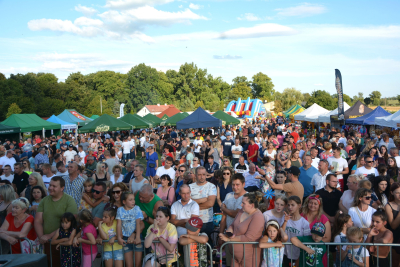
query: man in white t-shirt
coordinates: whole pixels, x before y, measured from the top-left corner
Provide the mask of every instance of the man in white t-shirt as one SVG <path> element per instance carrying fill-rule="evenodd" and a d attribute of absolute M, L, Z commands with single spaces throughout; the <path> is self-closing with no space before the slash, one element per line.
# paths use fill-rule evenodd
<path fill-rule="evenodd" d="M 1 181 L 2 180 L 7 180 L 11 182 L 9 183 L 12 183 L 14 179 L 14 175 L 10 173 L 12 172 L 11 167 L 11 166 L 7 164 L 8 165 L 3 166 L 3 175 L 0 176 Z"/>
<path fill-rule="evenodd" d="M 186 222 L 192 217 L 199 217 L 199 212 L 200 208 L 196 201 L 191 200 L 191 190 L 188 184 L 183 184 L 179 190 L 179 194 L 181 197 L 181 199 L 173 203 L 171 207 L 171 218 L 170 222 L 176 226 L 178 234 L 178 239 L 182 234 L 187 234 L 187 230 L 185 227 Z"/>
<path fill-rule="evenodd" d="M 156 173 L 156 174 L 154 177 L 155 184 L 156 183 L 160 185 L 157 187 L 161 187 L 161 184 L 160 177 L 165 174 L 169 175 L 172 181 L 172 184 L 174 184 L 175 176 L 175 171 L 172 167 L 173 163 L 173 161 L 172 157 L 167 157 L 165 160 L 165 165 L 157 168 Z"/>
<path fill-rule="evenodd" d="M 372 167 L 374 162 L 372 157 L 368 156 L 367 155 L 364 159 L 365 165 L 356 169 L 355 174 L 358 175 L 360 174 L 366 177 L 370 174 L 374 174 L 375 176 L 379 176 L 379 174 L 376 168 Z"/>
<path fill-rule="evenodd" d="M 316 147 L 312 147 L 310 150 L 310 154 L 312 159 L 312 163 L 311 165 L 316 168 L 318 169 L 319 163 L 320 162 L 320 158 L 318 158 L 318 148 Z"/>
<path fill-rule="evenodd" d="M 240 145 L 240 141 L 238 137 L 236 140 L 235 138 L 235 144 L 231 147 L 232 153 L 232 166 L 235 166 L 239 161 L 239 159 L 242 153 L 243 149 L 244 148 Z"/>
<path fill-rule="evenodd" d="M 9 150 L 6 153 L 6 155 L 0 158 L 0 169 L 4 167 L 5 165 L 9 165 L 10 166 L 12 171 L 14 171 L 14 165 L 16 162 L 15 158 L 13 156 L 13 151 Z"/>
<path fill-rule="evenodd" d="M 74 149 L 73 151 L 73 146 L 71 143 L 68 147 L 68 150 L 64 152 L 64 155 L 66 164 L 68 164 L 70 162 L 74 161 L 74 156 L 78 154 L 77 153 Z"/>
<path fill-rule="evenodd" d="M 136 157 L 136 144 L 134 138 L 133 138 L 129 136 L 128 139 L 129 145 L 130 155 L 130 159 L 135 159 Z"/>
<path fill-rule="evenodd" d="M 81 159 L 80 164 L 83 165 L 85 164 L 85 160 L 86 154 L 84 150 L 83 151 L 83 147 L 82 145 L 78 145 L 78 154 Z"/>
<path fill-rule="evenodd" d="M 213 220 L 213 207 L 216 201 L 217 191 L 215 185 L 211 183 L 206 181 L 206 176 L 207 172 L 205 168 L 200 166 L 195 169 L 196 175 L 196 182 L 189 185 L 191 189 L 191 197 L 194 201 L 198 203 L 200 208 L 199 215 L 203 222 L 203 226 L 200 232 L 204 232 L 209 236 L 211 235 L 214 229 Z"/>
<path fill-rule="evenodd" d="M 319 172 L 313 175 L 311 182 L 311 184 L 314 188 L 314 193 L 320 189 L 325 187 L 326 185 L 326 178 L 329 173 L 330 175 L 329 169 L 328 171 L 329 165 L 329 164 L 327 160 L 321 160 L 318 165 L 318 170 Z M 339 183 L 337 185 L 339 188 Z"/>
<path fill-rule="evenodd" d="M 65 176 L 69 175 L 68 172 L 68 171 L 66 167 L 62 161 L 61 161 L 57 163 L 56 167 L 58 172 L 57 171 L 56 176 Z"/>
<path fill-rule="evenodd" d="M 146 138 L 146 135 L 143 135 L 140 139 L 140 146 L 142 158 L 144 158 Z"/>
<path fill-rule="evenodd" d="M 343 174 L 347 174 L 349 173 L 348 162 L 344 159 L 341 156 L 341 149 L 337 146 L 333 151 L 333 156 L 327 159 L 329 164 L 329 169 L 332 173 L 336 174 L 340 184 L 340 188 L 344 188 L 344 185 Z"/>
<path fill-rule="evenodd" d="M 54 175 L 51 170 L 51 165 L 46 163 L 42 165 L 42 171 L 43 173 L 42 178 L 45 185 L 48 190 L 50 183 L 51 179 Z"/>
<path fill-rule="evenodd" d="M 199 156 L 200 151 L 203 141 L 202 142 L 200 133 L 197 133 L 196 138 L 193 142 L 194 146 L 194 152 L 196 157 L 199 158 L 200 158 L 200 154 Z"/>
<path fill-rule="evenodd" d="M 249 171 L 249 167 L 245 162 L 245 160 L 243 156 L 240 156 L 239 158 L 239 162 L 234 165 L 234 169 L 235 173 L 242 173 L 242 174 L 247 172 Z"/>

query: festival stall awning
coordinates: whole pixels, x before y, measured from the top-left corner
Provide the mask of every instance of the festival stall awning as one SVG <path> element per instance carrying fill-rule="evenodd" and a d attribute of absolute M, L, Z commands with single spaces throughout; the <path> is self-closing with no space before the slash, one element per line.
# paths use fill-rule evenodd
<path fill-rule="evenodd" d="M 400 128 L 400 110 L 395 113 L 388 116 L 382 117 L 376 117 L 375 120 L 375 125 L 394 128 Z"/>
<path fill-rule="evenodd" d="M 346 120 L 359 117 L 371 112 L 372 111 L 374 111 L 370 108 L 369 108 L 359 101 L 358 101 L 344 113 L 344 119 Z M 334 115 L 331 115 L 331 121 L 338 121 L 338 114 Z"/>
<path fill-rule="evenodd" d="M 237 119 L 231 116 L 223 111 L 218 111 L 214 113 L 213 116 L 221 120 L 224 125 L 236 125 L 240 123 L 240 120 Z"/>
<path fill-rule="evenodd" d="M 296 106 L 296 104 L 293 105 L 288 109 L 284 111 L 281 112 L 283 113 L 287 113 L 288 112 Z"/>
<path fill-rule="evenodd" d="M 182 113 L 178 113 L 164 121 L 159 125 L 166 126 L 176 126 L 176 123 L 181 120 L 189 116 L 189 114 L 185 112 Z"/>
<path fill-rule="evenodd" d="M 99 115 L 93 115 L 89 118 L 93 120 L 94 120 L 100 117 Z"/>
<path fill-rule="evenodd" d="M 199 108 L 195 110 L 192 114 L 176 123 L 177 127 L 177 129 L 200 128 L 215 127 L 222 127 L 222 122 L 220 119 L 216 118 L 208 113 L 203 109 L 200 106 Z"/>
<path fill-rule="evenodd" d="M 318 117 L 318 121 L 321 123 L 329 123 L 331 122 L 330 117 L 332 115 L 337 115 L 338 113 L 338 108 L 334 109 L 336 110 L 333 110 L 326 114 L 321 115 Z M 351 107 L 345 102 L 343 102 L 344 110 L 345 111 L 349 109 Z"/>
<path fill-rule="evenodd" d="M 79 128 L 77 126 L 77 125 L 72 123 L 66 122 L 58 118 L 57 116 L 53 115 L 47 120 L 47 121 L 60 124 L 61 125 L 61 129 L 66 129 L 70 130 Z"/>
<path fill-rule="evenodd" d="M 317 122 L 318 122 L 318 116 L 329 112 L 330 111 L 320 106 L 316 103 L 315 103 L 299 114 L 295 115 L 294 116 L 294 120 L 297 121 Z"/>
<path fill-rule="evenodd" d="M 292 113 L 290 114 L 288 114 L 288 118 L 292 119 L 293 120 L 294 120 L 294 116 L 301 113 L 305 110 L 304 108 L 300 108 L 298 109 Z"/>
<path fill-rule="evenodd" d="M 95 120 L 90 122 L 84 126 L 79 129 L 78 130 L 79 133 L 85 133 L 104 132 L 112 131 L 131 130 L 133 126 L 125 122 L 115 118 L 107 114 L 104 114 Z"/>
<path fill-rule="evenodd" d="M 72 109 L 65 109 L 61 114 L 57 115 L 58 118 L 62 120 L 67 122 L 76 124 L 80 126 L 85 125 L 93 120 L 77 112 L 76 110 Z"/>
<path fill-rule="evenodd" d="M 9 134 L 20 133 L 21 131 L 20 127 L 16 127 L 4 125 L 5 124 L 0 124 L 0 134 Z"/>
<path fill-rule="evenodd" d="M 298 110 L 302 110 L 300 112 L 304 111 L 305 109 L 301 106 L 297 104 L 292 108 L 292 109 L 285 113 L 284 114 L 285 117 L 288 118 L 289 118 L 291 114 L 295 113 L 297 114 L 299 113 Z"/>
<path fill-rule="evenodd" d="M 25 132 L 42 131 L 43 129 L 48 130 L 61 129 L 61 125 L 56 123 L 50 122 L 42 119 L 38 116 L 35 114 L 13 114 L 4 121 L 3 120 L 2 124 L 13 127 L 17 127 L 21 129 L 21 132 Z"/>
<path fill-rule="evenodd" d="M 131 125 L 132 125 L 133 129 L 139 129 L 148 128 L 152 128 L 152 124 L 151 123 L 146 121 L 141 117 L 140 116 L 128 113 L 129 114 L 127 114 L 120 118 L 118 119 L 120 120 Z"/>
<path fill-rule="evenodd" d="M 350 124 L 369 125 L 375 125 L 375 118 L 378 117 L 388 116 L 392 114 L 390 113 L 385 110 L 380 106 L 379 106 L 369 113 L 357 118 L 351 119 L 346 120 L 346 124 Z"/>
<path fill-rule="evenodd" d="M 152 123 L 155 126 L 161 125 L 159 124 L 163 121 L 161 119 L 154 115 L 150 113 L 146 115 L 143 118 L 148 121 Z"/>

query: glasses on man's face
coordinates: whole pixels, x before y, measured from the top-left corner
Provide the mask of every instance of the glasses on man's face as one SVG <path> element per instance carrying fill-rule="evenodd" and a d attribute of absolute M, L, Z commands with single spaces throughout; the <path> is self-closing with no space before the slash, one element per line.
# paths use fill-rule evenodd
<path fill-rule="evenodd" d="M 100 191 L 92 189 L 92 191 L 91 189 L 92 193 L 99 194 L 105 191 Z"/>
<path fill-rule="evenodd" d="M 367 163 L 372 163 L 374 161 L 364 161 Z"/>
<path fill-rule="evenodd" d="M 117 191 L 112 191 L 112 194 L 119 194 L 117 195 L 121 194 L 122 190 L 115 190 Z"/>
<path fill-rule="evenodd" d="M 199 161 L 197 160 L 192 160 L 195 161 Z"/>

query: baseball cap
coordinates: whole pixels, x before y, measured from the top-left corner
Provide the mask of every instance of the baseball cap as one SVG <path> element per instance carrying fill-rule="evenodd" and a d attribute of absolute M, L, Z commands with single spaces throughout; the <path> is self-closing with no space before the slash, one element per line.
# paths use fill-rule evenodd
<path fill-rule="evenodd" d="M 231 136 L 231 134 L 232 133 L 228 132 L 227 131 L 226 136 Z"/>
<path fill-rule="evenodd" d="M 197 217 L 191 217 L 186 223 L 186 229 L 191 230 L 189 231 L 195 232 L 199 229 L 201 229 L 203 225 L 203 222 L 201 218 Z"/>
<path fill-rule="evenodd" d="M 295 166 L 291 166 L 290 168 L 284 169 L 288 172 L 286 173 L 290 173 L 296 176 L 299 176 L 300 172 L 299 168 Z"/>
<path fill-rule="evenodd" d="M 357 154 L 355 153 L 357 152 L 353 149 L 351 149 L 348 154 L 350 156 Z"/>
<path fill-rule="evenodd" d="M 319 222 L 318 222 L 314 224 L 311 230 L 311 233 L 314 234 L 319 235 L 317 236 L 323 237 L 325 234 L 325 229 L 326 229 L 323 223 Z"/>
<path fill-rule="evenodd" d="M 71 144 L 67 147 L 73 148 L 73 145 Z"/>

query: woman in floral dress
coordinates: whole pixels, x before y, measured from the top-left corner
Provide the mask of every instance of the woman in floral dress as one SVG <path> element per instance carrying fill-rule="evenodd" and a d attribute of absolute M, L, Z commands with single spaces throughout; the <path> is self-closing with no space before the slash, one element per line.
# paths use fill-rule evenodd
<path fill-rule="evenodd" d="M 277 166 L 277 170 L 280 171 L 285 169 L 286 164 L 289 159 L 290 155 L 290 151 L 288 148 L 288 144 L 285 142 L 284 142 L 281 149 L 279 150 L 277 158 L 278 163 Z"/>

